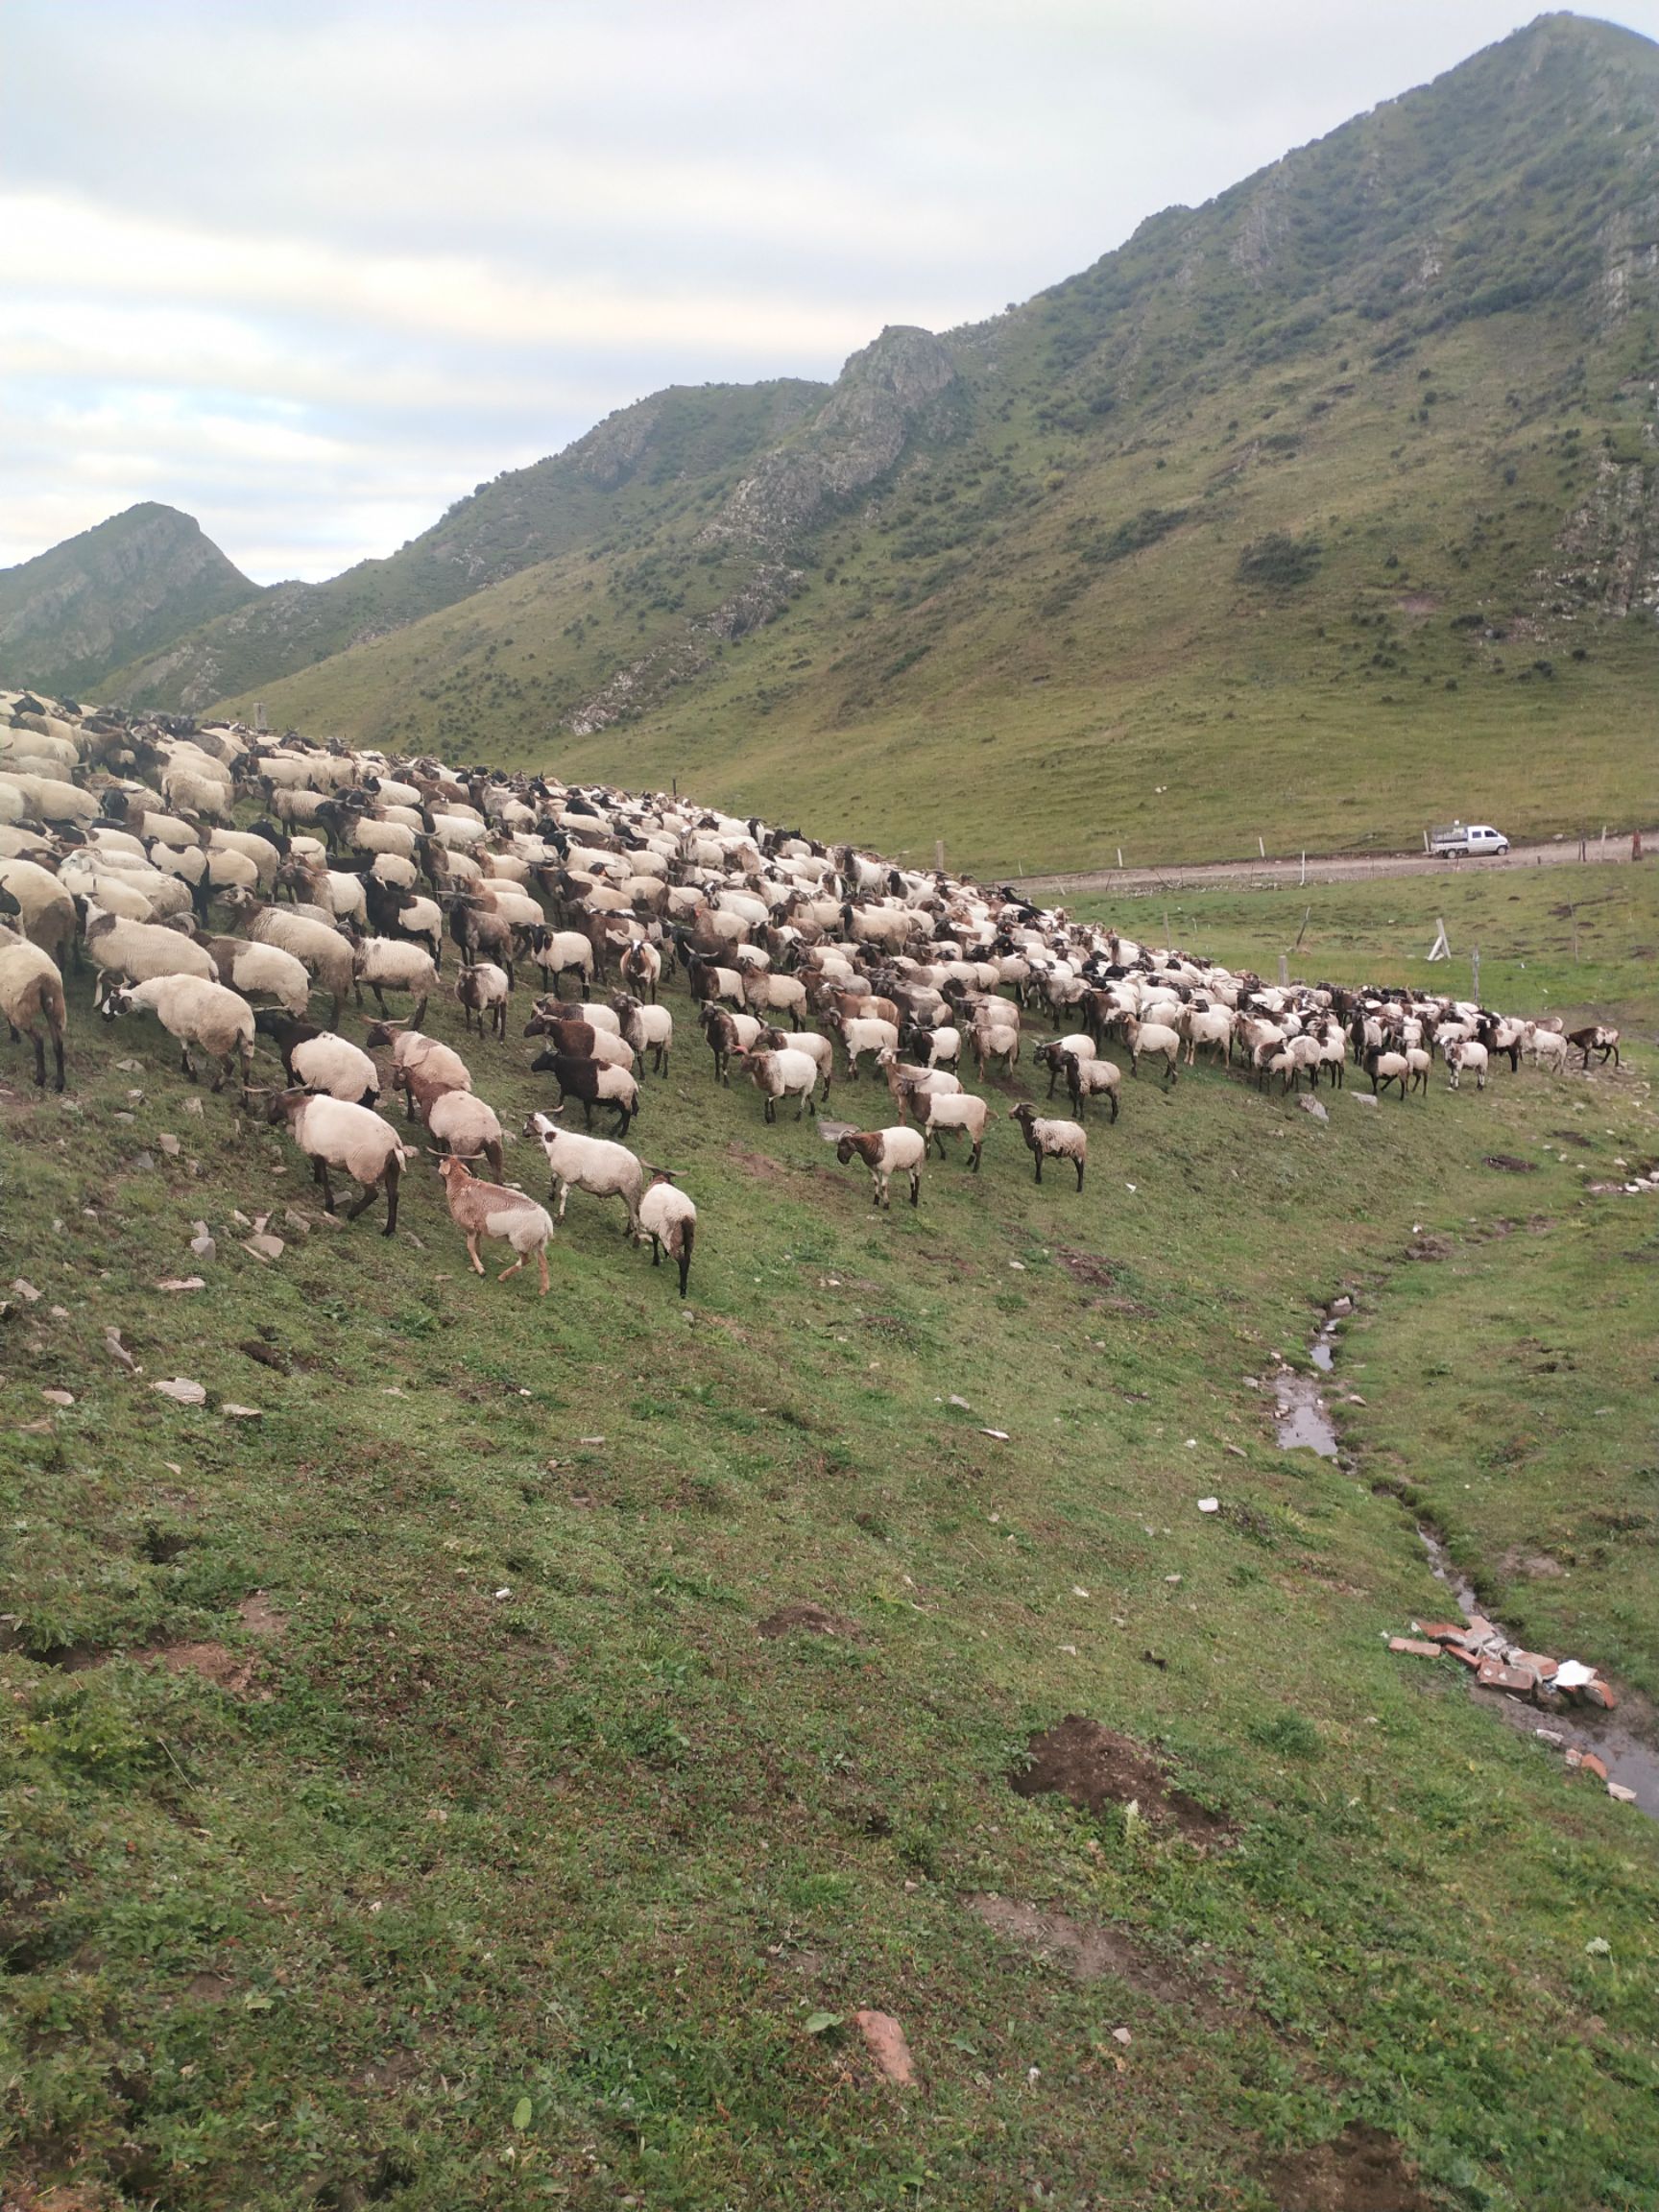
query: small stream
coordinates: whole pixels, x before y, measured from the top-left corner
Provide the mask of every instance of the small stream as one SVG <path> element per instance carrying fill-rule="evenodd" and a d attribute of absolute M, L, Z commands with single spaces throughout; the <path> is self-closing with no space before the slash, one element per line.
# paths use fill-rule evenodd
<path fill-rule="evenodd" d="M 1595 1751 L 1606 1765 L 1610 1779 L 1634 1791 L 1637 1810 L 1659 1821 L 1659 1752 L 1615 1712 L 1576 1705 L 1546 1713 L 1517 1696 L 1470 1684 L 1470 1696 L 1519 1733 L 1563 1750 L 1570 1746 Z M 1282 1450 L 1310 1449 L 1327 1459 L 1338 1456 L 1337 1432 L 1318 1377 L 1333 1374 L 1336 1333 L 1353 1309 L 1346 1300 L 1330 1312 L 1309 1346 L 1314 1375 L 1303 1374 L 1281 1362 L 1274 1377 L 1277 1440 Z M 1431 1572 L 1447 1588 L 1465 1621 L 1484 1620 L 1512 1646 L 1524 1643 L 1483 1608 L 1474 1588 L 1454 1563 L 1442 1537 L 1429 1525 L 1416 1521 L 1414 1529 L 1428 1555 Z"/>

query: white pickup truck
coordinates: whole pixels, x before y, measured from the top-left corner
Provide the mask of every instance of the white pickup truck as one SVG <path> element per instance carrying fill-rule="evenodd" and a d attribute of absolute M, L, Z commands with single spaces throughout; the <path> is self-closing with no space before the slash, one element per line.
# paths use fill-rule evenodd
<path fill-rule="evenodd" d="M 1432 828 L 1429 835 L 1430 850 L 1435 856 L 1452 857 L 1494 855 L 1507 854 L 1510 842 L 1503 833 L 1489 825 L 1455 824 Z"/>

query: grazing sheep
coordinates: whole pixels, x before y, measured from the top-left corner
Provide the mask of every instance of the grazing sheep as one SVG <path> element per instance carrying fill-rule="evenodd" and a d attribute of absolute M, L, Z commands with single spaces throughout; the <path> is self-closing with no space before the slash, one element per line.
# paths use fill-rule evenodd
<path fill-rule="evenodd" d="M 1560 1032 L 1546 1028 L 1535 1022 L 1528 1022 L 1526 1029 L 1525 1046 L 1537 1067 L 1548 1065 L 1554 1072 L 1565 1072 L 1571 1049 L 1568 1038 Z"/>
<path fill-rule="evenodd" d="M 631 1072 L 593 1057 L 576 1057 L 554 1051 L 541 1053 L 532 1064 L 532 1072 L 551 1072 L 559 1089 L 561 1109 L 568 1096 L 575 1096 L 583 1106 L 585 1126 L 590 1129 L 592 1106 L 598 1103 L 609 1104 L 617 1117 L 616 1135 L 624 1137 L 638 1108 L 638 1087 Z"/>
<path fill-rule="evenodd" d="M 99 999 L 109 984 L 145 982 L 168 975 L 188 975 L 210 981 L 215 974 L 209 953 L 179 931 L 161 925 L 136 923 L 110 915 L 87 903 L 84 942 L 87 955 L 98 972 L 94 997 Z"/>
<path fill-rule="evenodd" d="M 1035 1066 L 1047 1069 L 1051 1077 L 1047 1096 L 1052 1099 L 1057 1079 L 1065 1072 L 1066 1058 L 1093 1059 L 1097 1051 L 1094 1037 L 1079 1033 L 1068 1035 L 1037 1046 L 1032 1055 Z"/>
<path fill-rule="evenodd" d="M 1444 1055 L 1449 1073 L 1449 1089 L 1455 1091 L 1460 1088 L 1461 1074 L 1465 1071 L 1473 1072 L 1476 1077 L 1478 1090 L 1483 1092 L 1486 1086 L 1489 1058 L 1486 1046 L 1472 1038 L 1465 1038 L 1448 1045 Z"/>
<path fill-rule="evenodd" d="M 15 902 L 17 932 L 48 953 L 61 970 L 65 953 L 75 937 L 77 918 L 73 896 L 57 875 L 24 857 L 0 859 L 0 889 Z"/>
<path fill-rule="evenodd" d="M 1599 1065 L 1604 1066 L 1610 1055 L 1616 1068 L 1621 1065 L 1619 1029 L 1605 1024 L 1592 1024 L 1567 1035 L 1566 1044 L 1583 1052 L 1582 1070 L 1588 1071 L 1591 1051 L 1599 1051 Z"/>
<path fill-rule="evenodd" d="M 1035 1182 L 1041 1183 L 1044 1157 L 1068 1159 L 1075 1166 L 1077 1190 L 1083 1188 L 1087 1152 L 1087 1134 L 1078 1123 L 1067 1120 L 1039 1118 L 1030 1103 L 1023 1102 L 1011 1109 L 1009 1118 L 1020 1123 L 1024 1140 L 1035 1160 Z"/>
<path fill-rule="evenodd" d="M 937 1139 L 942 1161 L 946 1155 L 944 1134 L 950 1130 L 962 1130 L 968 1137 L 972 1149 L 968 1164 L 971 1171 L 978 1173 L 989 1109 L 984 1099 L 967 1093 L 948 1094 L 930 1092 L 920 1100 L 924 1142 Z"/>
<path fill-rule="evenodd" d="M 651 1239 L 654 1266 L 660 1265 L 663 1248 L 679 1267 L 679 1296 L 685 1297 L 697 1219 L 696 1208 L 687 1195 L 676 1188 L 671 1172 L 658 1169 L 640 1201 L 638 1214 L 640 1231 Z"/>
<path fill-rule="evenodd" d="M 251 1070 L 255 1029 L 252 1010 L 235 991 L 196 976 L 175 974 L 115 989 L 105 998 L 101 1011 L 110 1021 L 137 1009 L 152 1012 L 171 1035 L 181 1044 L 181 1071 L 194 1080 L 197 1072 L 191 1057 L 191 1046 L 199 1046 L 221 1065 L 210 1088 L 217 1093 L 238 1065 L 245 1084 Z"/>
<path fill-rule="evenodd" d="M 257 944 L 229 936 L 206 939 L 206 948 L 220 982 L 248 998 L 257 995 L 275 998 L 282 1009 L 295 1020 L 303 1019 L 309 1003 L 311 977 L 301 960 L 274 945 Z"/>
<path fill-rule="evenodd" d="M 1119 1111 L 1120 1071 L 1115 1063 L 1101 1058 L 1067 1054 L 1064 1064 L 1069 1092 L 1074 1114 L 1081 1114 L 1088 1097 L 1103 1095 L 1108 1099 L 1113 1123 L 1118 1119 Z"/>
<path fill-rule="evenodd" d="M 787 1012 L 792 1029 L 800 1030 L 806 1008 L 806 991 L 799 978 L 753 969 L 745 975 L 745 999 L 750 1009 L 766 1017 Z"/>
<path fill-rule="evenodd" d="M 410 1019 L 418 1028 L 437 981 L 436 968 L 429 953 L 421 947 L 406 941 L 370 936 L 355 947 L 352 959 L 353 982 L 357 1005 L 362 1006 L 362 983 L 369 983 L 382 1017 L 387 1011 L 383 993 L 386 988 L 408 991 L 418 998 Z"/>
<path fill-rule="evenodd" d="M 407 1077 L 408 1095 L 427 1132 L 446 1150 L 466 1159 L 484 1157 L 497 1176 L 504 1172 L 503 1132 L 493 1110 L 471 1091 L 453 1089 L 437 1083 L 416 1070 Z"/>
<path fill-rule="evenodd" d="M 558 1125 L 559 1108 L 554 1115 L 532 1113 L 523 1131 L 541 1142 L 554 1181 L 550 1194 L 556 1201 L 554 1219 L 563 1222 L 570 1189 L 575 1188 L 600 1197 L 621 1196 L 628 1214 L 626 1233 L 637 1238 L 640 1233 L 640 1203 L 645 1188 L 645 1168 L 633 1152 L 610 1140 L 580 1135 Z"/>
<path fill-rule="evenodd" d="M 390 1022 L 370 1023 L 364 1041 L 370 1050 L 392 1046 L 395 1088 L 404 1088 L 404 1072 L 419 1070 L 449 1089 L 471 1090 L 473 1080 L 464 1061 L 450 1047 L 416 1029 Z"/>
<path fill-rule="evenodd" d="M 356 1220 L 383 1188 L 388 1205 L 383 1236 L 390 1238 L 396 1231 L 399 1179 L 404 1164 L 416 1155 L 403 1144 L 394 1127 L 366 1107 L 299 1090 L 271 1094 L 265 1103 L 265 1118 L 272 1126 L 285 1120 L 297 1145 L 311 1160 L 313 1178 L 322 1188 L 325 1212 L 336 1212 L 329 1172 L 331 1166 L 346 1171 L 363 1188 L 363 1195 L 348 1210 L 347 1220 Z"/>
<path fill-rule="evenodd" d="M 1410 1063 L 1405 1053 L 1383 1050 L 1374 1046 L 1365 1052 L 1360 1065 L 1371 1078 L 1373 1094 L 1379 1096 L 1391 1081 L 1398 1086 L 1401 1101 L 1405 1100 L 1407 1081 L 1413 1071 Z"/>
<path fill-rule="evenodd" d="M 652 1005 L 656 1005 L 661 971 L 661 955 L 655 945 L 642 940 L 630 945 L 623 952 L 620 963 L 621 980 L 636 997 L 643 996 Z"/>
<path fill-rule="evenodd" d="M 49 952 L 0 925 L 0 1014 L 4 1015 L 13 1040 L 26 1036 L 34 1046 L 36 1087 L 45 1088 L 43 1024 L 52 1044 L 55 1063 L 55 1089 L 60 1093 L 64 1087 L 64 1041 L 66 1011 L 61 976 Z"/>
<path fill-rule="evenodd" d="M 881 1018 L 845 1016 L 831 1012 L 825 1017 L 825 1027 L 833 1028 L 840 1034 L 850 1082 L 859 1081 L 858 1060 L 866 1051 L 877 1055 L 885 1050 L 898 1051 L 899 1032 L 895 1022 Z"/>
<path fill-rule="evenodd" d="M 919 1202 L 920 1174 L 926 1153 L 926 1138 L 919 1131 L 902 1125 L 875 1132 L 849 1131 L 839 1139 L 836 1148 L 837 1161 L 846 1166 L 856 1154 L 871 1171 L 877 1207 L 890 1209 L 889 1179 L 895 1172 L 908 1175 L 911 1203 L 914 1208 Z"/>
<path fill-rule="evenodd" d="M 817 1113 L 813 1097 L 818 1078 L 817 1063 L 810 1055 L 791 1049 L 740 1052 L 747 1059 L 750 1077 L 764 1097 L 764 1121 L 775 1122 L 777 1099 L 795 1094 L 798 1098 L 797 1121 L 808 1109 Z"/>
<path fill-rule="evenodd" d="M 1004 1020 L 975 1020 L 970 1029 L 970 1046 L 980 1080 L 988 1079 L 992 1061 L 1001 1061 L 1004 1074 L 1011 1077 L 1020 1055 L 1021 1033 L 1018 1024 Z"/>
<path fill-rule="evenodd" d="M 1130 1051 L 1132 1077 L 1138 1077 L 1140 1057 L 1162 1058 L 1166 1066 L 1166 1084 L 1172 1084 L 1178 1080 L 1178 1067 L 1183 1040 L 1177 1030 L 1163 1023 L 1140 1020 L 1131 1015 L 1125 1018 L 1121 1027 Z"/>
<path fill-rule="evenodd" d="M 673 1019 L 668 1009 L 656 1003 L 644 1004 L 637 998 L 619 994 L 612 998 L 612 1007 L 622 1025 L 622 1035 L 642 1069 L 648 1052 L 654 1073 L 666 1074 L 673 1039 Z"/>
<path fill-rule="evenodd" d="M 478 1180 L 462 1161 L 452 1155 L 441 1160 L 438 1171 L 444 1183 L 450 1215 L 464 1233 L 469 1256 L 475 1273 L 486 1273 L 478 1249 L 480 1237 L 507 1241 L 518 1257 L 498 1273 L 498 1281 L 518 1270 L 533 1252 L 539 1264 L 540 1295 L 546 1296 L 549 1286 L 546 1251 L 554 1226 L 545 1209 L 517 1190 Z"/>
<path fill-rule="evenodd" d="M 480 1038 L 485 1035 L 485 1015 L 489 1016 L 490 1027 L 497 1041 L 505 1041 L 508 1004 L 511 986 L 504 971 L 492 963 L 476 963 L 462 967 L 455 982 L 455 995 L 464 1011 L 464 1028 L 469 1031 L 475 1019 Z"/>
<path fill-rule="evenodd" d="M 274 944 L 301 961 L 320 988 L 332 998 L 331 1025 L 339 1025 L 348 992 L 354 987 L 354 959 L 352 944 L 325 920 L 317 920 L 258 902 L 244 890 L 232 888 L 222 901 L 226 910 L 237 917 L 247 937 L 257 943 Z"/>
<path fill-rule="evenodd" d="M 713 1054 L 715 1077 L 723 1085 L 729 1085 L 731 1056 L 750 1049 L 757 1040 L 762 1025 L 756 1017 L 732 1013 L 713 1000 L 704 1001 L 699 1014 L 699 1021 Z"/>
<path fill-rule="evenodd" d="M 288 1085 L 325 1094 L 335 1098 L 370 1107 L 379 1098 L 379 1076 L 374 1062 L 357 1045 L 303 1021 L 296 1021 L 271 1008 L 255 1012 L 255 1034 L 269 1038 L 280 1050 Z"/>

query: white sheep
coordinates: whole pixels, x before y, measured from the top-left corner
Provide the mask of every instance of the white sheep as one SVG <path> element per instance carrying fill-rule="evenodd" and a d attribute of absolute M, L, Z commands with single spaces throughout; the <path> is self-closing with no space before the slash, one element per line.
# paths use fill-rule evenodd
<path fill-rule="evenodd" d="M 43 1022 L 53 1045 L 56 1091 L 64 1089 L 64 1038 L 66 1015 L 63 986 L 59 970 L 48 951 L 0 926 L 0 1014 L 6 1019 L 13 1037 L 26 1036 L 34 1046 L 36 1086 L 44 1089 L 44 1038 L 40 1030 Z"/>
<path fill-rule="evenodd" d="M 1024 1140 L 1035 1160 L 1035 1182 L 1041 1184 L 1043 1161 L 1046 1157 L 1068 1159 L 1075 1166 L 1077 1190 L 1082 1190 L 1087 1155 L 1087 1134 L 1079 1124 L 1069 1120 L 1039 1118 L 1030 1103 L 1022 1102 L 1010 1110 L 1010 1118 L 1020 1123 Z"/>
<path fill-rule="evenodd" d="M 273 1094 L 266 1104 L 266 1119 L 273 1124 L 285 1119 L 297 1145 L 311 1161 L 314 1180 L 321 1185 L 326 1213 L 336 1212 L 329 1168 L 341 1168 L 362 1186 L 364 1195 L 348 1211 L 347 1220 L 354 1220 L 372 1204 L 378 1189 L 386 1191 L 387 1214 L 383 1235 L 390 1238 L 396 1231 L 399 1179 L 404 1165 L 416 1155 L 403 1143 L 395 1128 L 370 1108 L 296 1090 Z"/>
<path fill-rule="evenodd" d="M 1120 1071 L 1115 1063 L 1098 1057 L 1084 1058 L 1069 1054 L 1064 1065 L 1074 1113 L 1081 1113 L 1089 1097 L 1104 1095 L 1108 1099 L 1113 1123 L 1118 1118 L 1120 1096 Z"/>
<path fill-rule="evenodd" d="M 992 1061 L 1001 1060 L 1005 1073 L 1010 1075 L 1020 1057 L 1021 1033 L 1017 1022 L 995 1019 L 981 1020 L 976 1018 L 970 1030 L 970 1045 L 976 1069 L 982 1081 L 987 1077 Z"/>
<path fill-rule="evenodd" d="M 366 1032 L 365 1045 L 372 1049 L 392 1046 L 395 1087 L 402 1087 L 406 1072 L 422 1072 L 445 1089 L 471 1090 L 472 1077 L 463 1059 L 449 1046 L 415 1028 L 389 1022 L 371 1023 Z"/>
<path fill-rule="evenodd" d="M 866 1051 L 877 1055 L 885 1050 L 897 1051 L 900 1040 L 896 1024 L 884 1019 L 874 1017 L 844 1017 L 832 1013 L 825 1017 L 826 1025 L 838 1029 L 846 1058 L 849 1080 L 859 1080 L 858 1060 Z"/>
<path fill-rule="evenodd" d="M 1123 1022 L 1123 1032 L 1130 1050 L 1132 1077 L 1138 1077 L 1139 1062 L 1142 1057 L 1162 1059 L 1166 1066 L 1166 1083 L 1172 1084 L 1178 1080 L 1178 1067 L 1183 1040 L 1179 1032 L 1166 1023 L 1140 1020 L 1129 1015 Z"/>
<path fill-rule="evenodd" d="M 181 1046 L 181 1070 L 189 1077 L 197 1076 L 190 1046 L 197 1046 L 221 1064 L 211 1087 L 215 1094 L 239 1066 L 244 1084 L 250 1074 L 255 1031 L 252 1011 L 237 993 L 220 984 L 184 974 L 174 974 L 118 988 L 105 998 L 101 1011 L 110 1020 L 136 1010 L 150 1011 Z"/>
<path fill-rule="evenodd" d="M 1449 1089 L 1455 1091 L 1460 1087 L 1460 1077 L 1466 1070 L 1476 1075 L 1478 1090 L 1483 1092 L 1486 1086 L 1489 1055 L 1486 1047 L 1472 1038 L 1464 1038 L 1446 1045 L 1444 1057 L 1449 1072 Z"/>
<path fill-rule="evenodd" d="M 477 962 L 461 967 L 454 985 L 455 996 L 463 1010 L 465 1029 L 469 1031 L 475 1021 L 480 1038 L 486 1034 L 486 1018 L 498 1042 L 505 1040 L 507 1014 L 512 985 L 504 970 L 491 962 Z"/>
<path fill-rule="evenodd" d="M 355 1045 L 326 1030 L 291 1047 L 287 1061 L 294 1076 L 305 1089 L 356 1104 L 372 1105 L 379 1094 L 379 1076 L 373 1061 Z"/>
<path fill-rule="evenodd" d="M 32 943 L 46 950 L 61 969 L 64 955 L 75 936 L 77 918 L 72 895 L 55 873 L 26 858 L 0 859 L 0 888 L 17 907 L 17 930 Z"/>
<path fill-rule="evenodd" d="M 660 1265 L 663 1249 L 679 1268 L 679 1296 L 685 1297 L 695 1238 L 697 1211 L 689 1196 L 676 1188 L 669 1171 L 659 1170 L 642 1196 L 639 1211 L 640 1229 L 651 1240 L 654 1266 Z"/>
<path fill-rule="evenodd" d="M 353 947 L 326 919 L 312 918 L 260 902 L 245 891 L 235 887 L 225 895 L 224 907 L 238 918 L 247 936 L 253 941 L 276 945 L 301 961 L 320 988 L 328 993 L 333 1000 L 331 1022 L 338 1025 L 347 995 L 354 983 Z"/>
<path fill-rule="evenodd" d="M 739 1051 L 738 1056 L 746 1058 L 750 1076 L 764 1099 L 764 1118 L 768 1123 L 776 1121 L 776 1102 L 781 1097 L 798 1096 L 797 1121 L 809 1109 L 815 1113 L 814 1094 L 818 1079 L 818 1066 L 812 1055 L 787 1048 L 777 1050 Z"/>
<path fill-rule="evenodd" d="M 919 1204 L 920 1173 L 926 1154 L 926 1139 L 920 1131 L 903 1125 L 874 1132 L 848 1131 L 840 1137 L 836 1148 L 837 1161 L 846 1166 L 855 1156 L 862 1160 L 873 1175 L 876 1207 L 890 1209 L 889 1178 L 897 1172 L 909 1176 L 911 1206 Z"/>
<path fill-rule="evenodd" d="M 573 1187 L 599 1197 L 621 1196 L 628 1214 L 626 1235 L 640 1236 L 640 1203 L 645 1188 L 645 1169 L 636 1155 L 620 1143 L 565 1130 L 557 1119 L 562 1108 L 551 1114 L 540 1111 L 529 1116 L 523 1132 L 541 1142 L 552 1175 L 556 1222 L 564 1221 L 569 1191 Z"/>
<path fill-rule="evenodd" d="M 961 1130 L 967 1134 L 972 1148 L 968 1165 L 972 1172 L 978 1172 L 989 1110 L 986 1100 L 963 1092 L 953 1094 L 929 1092 L 919 1102 L 925 1142 L 937 1139 L 941 1159 L 945 1157 L 944 1133 L 949 1130 Z"/>
<path fill-rule="evenodd" d="M 190 975 L 210 982 L 215 973 L 210 955 L 181 932 L 160 925 L 137 923 L 104 912 L 88 903 L 84 939 L 85 951 L 98 973 L 95 997 L 100 997 L 110 982 L 143 982 L 170 975 Z"/>
<path fill-rule="evenodd" d="M 666 1074 L 673 1040 L 673 1019 L 667 1007 L 655 1003 L 645 1004 L 634 998 L 620 995 L 612 1002 L 622 1025 L 622 1034 L 642 1069 L 647 1052 L 651 1057 L 653 1072 Z M 815 1040 L 818 1044 L 828 1045 L 828 1040 Z"/>
<path fill-rule="evenodd" d="M 1547 1028 L 1536 1022 L 1528 1022 L 1524 1033 L 1524 1046 L 1537 1066 L 1548 1066 L 1555 1072 L 1565 1072 L 1570 1058 L 1571 1048 L 1564 1033 Z"/>
<path fill-rule="evenodd" d="M 206 948 L 214 963 L 218 980 L 247 998 L 257 996 L 273 998 L 293 1017 L 300 1020 L 306 1014 L 311 987 L 310 974 L 299 959 L 277 947 L 229 937 L 208 939 Z"/>
<path fill-rule="evenodd" d="M 470 1090 L 434 1090 L 418 1076 L 411 1078 L 411 1094 L 430 1135 L 452 1154 L 468 1159 L 483 1156 L 498 1176 L 504 1171 L 503 1132 L 495 1112 Z"/>
<path fill-rule="evenodd" d="M 353 983 L 358 1006 L 362 1004 L 362 983 L 369 983 L 382 1017 L 387 1013 L 384 989 L 408 990 L 417 1000 L 410 1020 L 418 1027 L 438 979 L 432 956 L 422 947 L 401 940 L 369 936 L 353 951 Z"/>

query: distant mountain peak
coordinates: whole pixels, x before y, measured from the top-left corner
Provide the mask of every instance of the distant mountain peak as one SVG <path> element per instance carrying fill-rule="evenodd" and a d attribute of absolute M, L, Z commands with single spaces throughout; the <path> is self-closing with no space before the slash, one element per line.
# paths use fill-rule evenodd
<path fill-rule="evenodd" d="M 119 662 L 168 644 L 198 625 L 259 596 L 259 591 L 184 512 L 158 501 L 139 502 L 24 564 L 0 571 L 0 674 L 9 682 L 74 691 L 96 680 Z"/>

